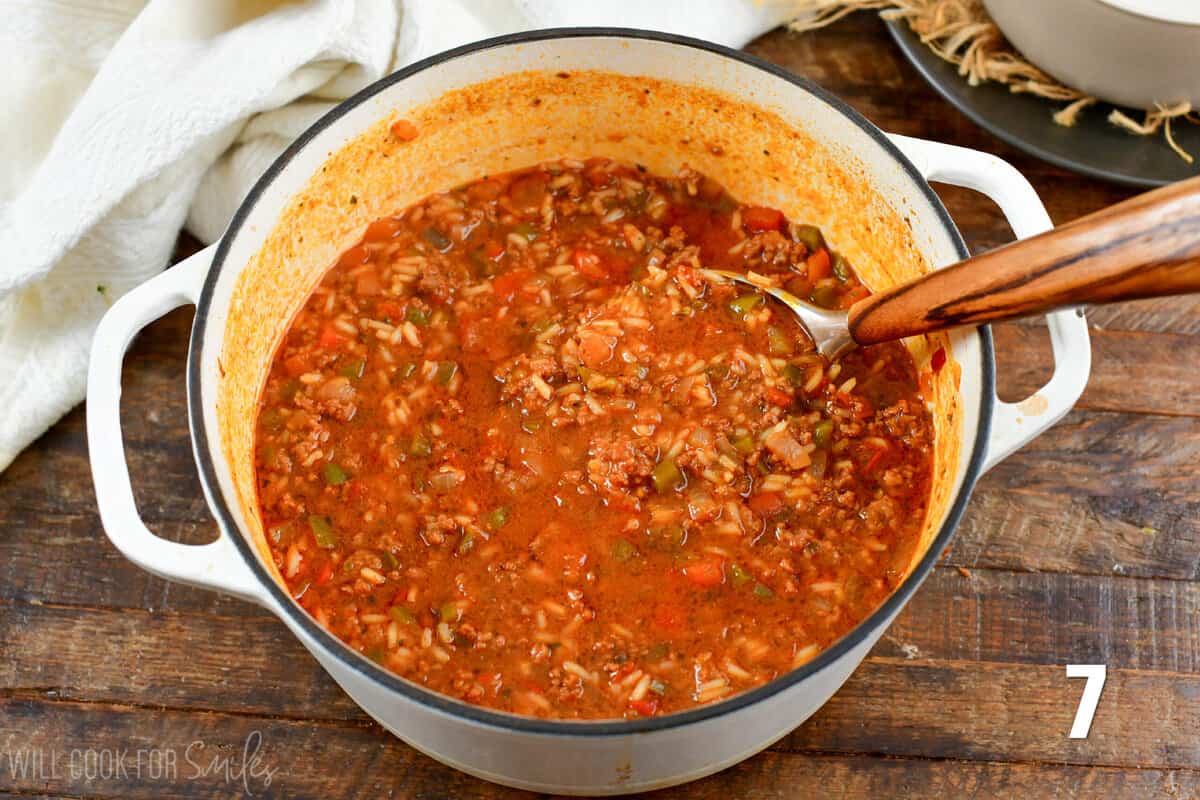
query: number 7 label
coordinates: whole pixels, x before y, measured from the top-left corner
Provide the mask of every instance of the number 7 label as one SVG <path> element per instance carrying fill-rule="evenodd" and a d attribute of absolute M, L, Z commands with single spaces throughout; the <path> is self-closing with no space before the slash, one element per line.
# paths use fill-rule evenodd
<path fill-rule="evenodd" d="M 1069 736 L 1074 739 L 1083 739 L 1087 738 L 1106 678 L 1106 665 L 1084 665 L 1077 664 L 1066 666 L 1067 678 L 1087 678 L 1086 682 Z"/>

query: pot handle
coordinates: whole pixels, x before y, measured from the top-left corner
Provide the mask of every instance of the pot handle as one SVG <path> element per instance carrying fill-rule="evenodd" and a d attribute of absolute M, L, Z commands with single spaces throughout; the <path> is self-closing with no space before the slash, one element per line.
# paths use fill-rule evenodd
<path fill-rule="evenodd" d="M 1054 362 L 1054 371 L 1050 380 L 1029 397 L 1019 403 L 1007 403 L 996 398 L 983 471 L 987 471 L 1064 417 L 1082 394 L 1089 376 L 1091 360 L 1090 338 L 1083 308 L 1061 310 L 1046 315 Z M 926 180 L 951 184 L 975 190 L 989 197 L 999 206 L 1018 239 L 1041 233 L 1054 227 L 1045 208 L 1029 181 L 1009 163 L 987 153 L 957 146 L 892 134 L 890 138 L 913 163 Z"/>
<path fill-rule="evenodd" d="M 132 339 L 143 327 L 177 307 L 195 303 L 216 248 L 209 246 L 120 297 L 102 318 L 92 342 L 87 384 L 86 421 L 89 455 L 101 521 L 110 540 L 127 559 L 159 577 L 222 592 L 266 606 L 266 594 L 223 529 L 215 541 L 202 545 L 181 544 L 162 539 L 149 530 L 138 514 L 131 486 L 120 425 L 121 370 L 124 355 Z"/>

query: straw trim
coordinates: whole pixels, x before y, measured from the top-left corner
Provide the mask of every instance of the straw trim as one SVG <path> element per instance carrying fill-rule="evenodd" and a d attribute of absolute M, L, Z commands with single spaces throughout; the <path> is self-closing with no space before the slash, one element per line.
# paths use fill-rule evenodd
<path fill-rule="evenodd" d="M 1082 111 L 1098 102 L 1095 97 L 1061 83 L 1022 57 L 1007 41 L 987 14 L 981 0 L 795 0 L 797 8 L 804 15 L 789 24 L 791 31 L 809 31 L 824 27 L 856 11 L 875 10 L 886 20 L 904 20 L 921 41 L 942 59 L 957 66 L 958 72 L 972 87 L 987 81 L 1003 82 L 1013 93 L 1027 93 L 1068 104 L 1052 115 L 1054 123 L 1067 127 L 1075 126 Z M 1194 123 L 1200 123 L 1188 102 L 1169 106 L 1158 106 L 1148 110 L 1141 123 L 1116 108 L 1108 116 L 1109 122 L 1133 134 L 1147 136 L 1162 132 L 1167 143 L 1178 156 L 1190 165 L 1195 159 L 1173 139 L 1171 121 L 1182 118 Z"/>

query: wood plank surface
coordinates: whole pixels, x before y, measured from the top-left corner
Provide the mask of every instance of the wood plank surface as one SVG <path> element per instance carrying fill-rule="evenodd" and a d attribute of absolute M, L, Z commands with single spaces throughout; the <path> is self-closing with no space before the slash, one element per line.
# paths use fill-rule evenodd
<path fill-rule="evenodd" d="M 1189 416 L 1200 416 L 1200 404 L 1194 394 L 1196 377 L 1200 372 L 1200 349 L 1195 347 L 1196 333 L 1186 333 L 1109 330 L 1092 326 L 1091 334 L 1092 358 L 1097 365 L 1077 406 L 1081 409 Z M 1046 367 L 1052 360 L 1048 336 L 1039 327 L 1009 324 L 995 327 L 994 336 L 998 365 L 1011 401 L 1025 396 L 1049 377 Z M 1194 316 L 1200 317 L 1199 303 Z"/>
<path fill-rule="evenodd" d="M 1087 309 L 1093 344 L 1093 376 L 1077 408 L 1061 423 L 983 478 L 947 554 L 858 671 L 818 714 L 766 752 L 711 778 L 654 794 L 655 798 L 931 797 L 1200 797 L 1200 402 L 1200 299 L 1193 296 Z M 384 732 L 350 701 L 279 622 L 252 605 L 155 579 L 122 558 L 105 538 L 94 508 L 82 409 L 75 409 L 0 476 L 0 695 L 0 797 L 142 798 L 279 797 L 513 798 L 531 796 L 465 776 L 421 755 Z M 838 93 L 885 130 L 984 149 L 1010 161 L 1029 177 L 1060 224 L 1129 197 L 1134 191 L 1077 176 L 1030 158 L 974 126 L 923 83 L 873 15 L 861 13 L 816 34 L 767 34 L 749 49 Z M 183 382 L 191 310 L 181 309 L 149 327 L 130 350 L 124 373 L 123 421 L 138 505 L 151 528 L 173 540 L 199 543 L 216 535 L 191 460 Z M 1052 365 L 1044 325 L 1028 320 L 995 327 L 1001 397 L 1022 398 L 1047 379 Z M 967 189 L 937 187 L 973 253 L 1010 241 L 1012 234 L 996 206 Z M 1107 663 L 1109 677 L 1088 739 L 1067 738 L 1084 681 L 1065 677 L 1067 663 Z M 125 773 L 100 776 L 71 771 L 70 753 L 116 753 L 126 751 Z M 139 750 L 175 753 L 175 774 L 157 776 L 127 760 Z M 236 769 L 254 737 L 261 742 L 255 773 L 243 783 Z"/>
<path fill-rule="evenodd" d="M 196 714 L 36 701 L 22 698 L 0 701 L 0 714 L 23 720 L 34 733 L 26 745 L 51 754 L 62 740 L 76 741 L 80 750 L 112 751 L 114 742 L 125 742 L 126 773 L 107 780 L 86 781 L 84 764 L 73 774 L 69 750 L 61 755 L 58 773 L 15 779 L 11 788 L 33 792 L 53 791 L 68 795 L 160 799 L 166 790 L 190 798 L 247 796 L 239 771 L 248 739 L 258 756 L 245 784 L 255 796 L 438 798 L 527 798 L 535 796 L 475 780 L 384 739 L 370 726 L 301 722 L 219 714 Z M 1139 797 L 1150 791 L 1177 792 L 1187 798 L 1200 786 L 1197 773 L 1191 770 L 1149 768 L 1130 770 L 1063 764 L 884 758 L 857 753 L 769 751 L 719 775 L 693 784 L 647 795 L 656 798 L 789 798 L 830 796 L 830 786 L 846 798 L 925 797 L 939 791 L 974 797 Z M 176 754 L 174 780 L 149 777 L 150 749 Z M 141 774 L 132 768 L 143 749 Z M 334 753 L 336 769 L 329 768 Z"/>
<path fill-rule="evenodd" d="M 23 657 L 0 664 L 0 693 L 54 692 L 60 698 L 187 709 L 197 708 L 305 719 L 354 719 L 363 717 L 280 623 L 272 618 L 18 603 L 0 607 L 0 641 L 8 642 Z M 1179 581 L 976 570 L 965 576 L 953 569 L 937 570 L 873 650 L 873 658 L 929 664 L 952 662 L 959 671 L 981 663 L 1020 667 L 1057 667 L 1069 662 L 1106 663 L 1111 669 L 1193 675 L 1200 685 L 1200 585 Z M 1065 698 L 1072 703 L 1075 692 L 1063 685 Z M 1061 623 L 1047 627 L 1048 617 Z"/>

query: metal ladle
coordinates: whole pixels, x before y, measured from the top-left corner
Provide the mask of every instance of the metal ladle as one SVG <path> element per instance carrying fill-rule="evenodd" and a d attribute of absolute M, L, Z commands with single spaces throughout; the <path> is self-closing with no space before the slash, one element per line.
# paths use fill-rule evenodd
<path fill-rule="evenodd" d="M 796 315 L 822 355 L 834 360 L 855 345 L 870 345 L 945 329 L 1043 314 L 1056 308 L 1200 292 L 1200 176 L 1137 196 L 1046 232 L 967 259 L 861 299 L 845 310 L 829 310 L 805 301 L 780 288 L 763 287 L 740 274 L 718 270 L 704 270 L 708 277 L 750 285 L 786 304 Z"/>

